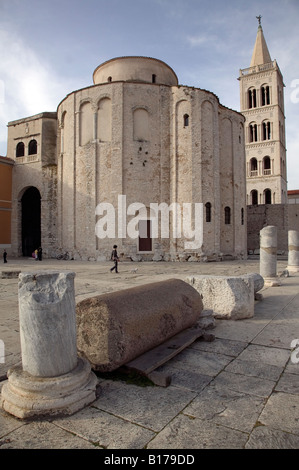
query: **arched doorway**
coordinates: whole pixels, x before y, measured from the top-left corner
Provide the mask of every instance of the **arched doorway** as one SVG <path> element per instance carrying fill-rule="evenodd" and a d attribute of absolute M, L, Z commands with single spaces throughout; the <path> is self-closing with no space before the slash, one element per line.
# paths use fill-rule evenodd
<path fill-rule="evenodd" d="M 41 197 L 38 189 L 34 187 L 31 187 L 26 190 L 21 199 L 22 217 L 21 230 L 22 228 L 22 252 L 23 256 L 31 256 L 32 252 L 36 249 L 41 246 Z"/>

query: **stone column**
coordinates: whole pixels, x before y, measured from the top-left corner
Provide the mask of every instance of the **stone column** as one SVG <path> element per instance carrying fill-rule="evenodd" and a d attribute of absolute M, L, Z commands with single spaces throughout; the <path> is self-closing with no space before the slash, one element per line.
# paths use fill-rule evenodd
<path fill-rule="evenodd" d="M 265 226 L 260 232 L 260 275 L 264 278 L 265 286 L 277 286 L 281 285 L 280 280 L 277 275 L 277 227 L 273 226 Z"/>
<path fill-rule="evenodd" d="M 290 230 L 289 232 L 288 230 L 288 266 L 287 268 L 289 272 L 299 272 L 299 232 L 294 230 Z"/>
<path fill-rule="evenodd" d="M 73 413 L 95 400 L 97 380 L 88 361 L 77 356 L 76 315 L 74 289 L 74 273 L 68 272 L 39 271 L 35 273 L 21 273 L 19 277 L 19 312 L 22 365 L 15 367 L 8 371 L 8 382 L 3 386 L 1 394 L 1 405 L 4 410 L 20 418 L 40 416 L 68 415 Z"/>

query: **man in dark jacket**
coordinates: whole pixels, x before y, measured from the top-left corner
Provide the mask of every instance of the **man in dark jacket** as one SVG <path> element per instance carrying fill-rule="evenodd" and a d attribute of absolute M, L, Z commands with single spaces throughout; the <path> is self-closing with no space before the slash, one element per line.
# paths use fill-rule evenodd
<path fill-rule="evenodd" d="M 118 273 L 118 263 L 119 259 L 117 251 L 117 245 L 114 245 L 113 248 L 111 255 L 111 260 L 115 261 L 114 262 L 114 267 L 110 269 L 110 273 L 111 272 L 115 269 L 115 272 Z"/>

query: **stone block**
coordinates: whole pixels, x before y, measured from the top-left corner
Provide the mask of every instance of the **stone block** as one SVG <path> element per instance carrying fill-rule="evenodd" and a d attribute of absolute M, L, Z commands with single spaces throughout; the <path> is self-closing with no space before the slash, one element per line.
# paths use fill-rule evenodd
<path fill-rule="evenodd" d="M 189 277 L 185 280 L 196 289 L 202 296 L 204 309 L 212 309 L 215 318 L 231 319 L 235 320 L 253 317 L 254 313 L 254 301 L 256 292 L 263 287 L 263 280 L 259 274 L 250 274 L 238 277 L 222 276 L 206 276 L 202 275 Z"/>
<path fill-rule="evenodd" d="M 203 306 L 200 294 L 187 283 L 181 280 L 173 279 L 165 281 L 144 285 L 86 299 L 77 304 L 77 344 L 79 353 L 89 360 L 94 370 L 109 371 L 114 370 L 164 342 L 181 331 L 196 324 L 200 316 Z"/>

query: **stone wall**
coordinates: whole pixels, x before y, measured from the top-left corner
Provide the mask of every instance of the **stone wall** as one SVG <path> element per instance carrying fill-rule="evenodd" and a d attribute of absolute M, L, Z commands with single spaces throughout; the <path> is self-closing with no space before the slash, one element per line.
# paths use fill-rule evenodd
<path fill-rule="evenodd" d="M 254 252 L 257 253 L 260 246 L 260 231 L 266 226 L 276 226 L 278 231 L 277 234 L 277 247 L 278 253 L 287 254 L 288 248 L 288 231 L 289 227 L 288 218 L 288 204 L 279 204 L 267 205 L 253 205 L 247 206 L 247 221 L 248 225 L 247 230 L 248 253 Z"/>

